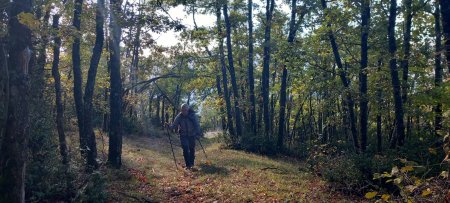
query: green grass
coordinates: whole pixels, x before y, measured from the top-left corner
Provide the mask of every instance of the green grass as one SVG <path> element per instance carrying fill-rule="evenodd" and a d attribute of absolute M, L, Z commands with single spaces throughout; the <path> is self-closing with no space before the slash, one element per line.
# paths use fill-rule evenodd
<path fill-rule="evenodd" d="M 142 137 L 125 137 L 123 143 L 123 159 L 124 167 L 119 170 L 108 169 L 107 176 L 109 183 L 110 202 L 142 202 L 146 201 L 165 202 L 270 202 L 356 202 L 361 200 L 346 196 L 331 190 L 326 183 L 319 178 L 307 172 L 302 163 L 286 160 L 281 160 L 235 150 L 222 149 L 216 138 L 202 140 L 208 156 L 207 160 L 197 143 L 196 164 L 198 171 L 187 172 L 180 168 L 183 162 L 182 152 L 179 146 L 174 146 L 175 153 L 178 163 L 179 170 L 176 170 L 167 136 L 160 136 Z M 177 136 L 172 136 L 174 144 L 179 145 L 179 140 Z"/>

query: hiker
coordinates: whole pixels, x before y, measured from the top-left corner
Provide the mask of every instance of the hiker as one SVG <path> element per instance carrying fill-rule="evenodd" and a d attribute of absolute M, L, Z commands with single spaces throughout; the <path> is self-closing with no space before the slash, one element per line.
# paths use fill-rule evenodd
<path fill-rule="evenodd" d="M 183 150 L 183 154 L 186 166 L 187 169 L 191 169 L 194 165 L 195 153 L 195 139 L 201 135 L 201 131 L 198 119 L 195 112 L 190 108 L 188 104 L 181 104 L 181 112 L 175 117 L 174 122 L 170 125 L 167 126 L 171 129 L 177 129 L 180 136 L 181 145 Z"/>

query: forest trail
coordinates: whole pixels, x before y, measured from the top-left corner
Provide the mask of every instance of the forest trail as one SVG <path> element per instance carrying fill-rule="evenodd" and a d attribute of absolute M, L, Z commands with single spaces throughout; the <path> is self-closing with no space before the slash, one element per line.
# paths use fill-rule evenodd
<path fill-rule="evenodd" d="M 326 183 L 308 172 L 301 163 L 290 160 L 277 160 L 262 156 L 235 150 L 222 149 L 217 137 L 208 134 L 210 138 L 201 139 L 208 157 L 207 161 L 197 141 L 196 167 L 199 171 L 188 172 L 181 168 L 183 161 L 182 153 L 177 135 L 171 135 L 179 170 L 176 170 L 167 135 L 135 136 L 124 137 L 123 146 L 123 157 L 124 167 L 119 170 L 108 169 L 109 197 L 109 202 L 284 202 L 288 200 L 292 202 L 355 202 L 350 197 L 331 191 Z"/>

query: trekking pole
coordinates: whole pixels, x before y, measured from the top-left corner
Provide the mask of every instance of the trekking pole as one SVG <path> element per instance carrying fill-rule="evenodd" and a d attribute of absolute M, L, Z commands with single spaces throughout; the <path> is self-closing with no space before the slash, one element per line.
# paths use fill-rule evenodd
<path fill-rule="evenodd" d="M 174 151 L 172 144 L 171 137 L 170 138 L 170 133 L 167 127 L 165 127 L 167 134 L 167 135 L 169 139 L 170 144 L 172 153 L 176 168 L 178 170 L 177 162 L 176 159 Z"/>
<path fill-rule="evenodd" d="M 203 146 L 199 138 L 197 137 L 196 137 L 203 151 L 206 158 L 207 160 L 208 158 L 204 148 L 203 147 Z"/>

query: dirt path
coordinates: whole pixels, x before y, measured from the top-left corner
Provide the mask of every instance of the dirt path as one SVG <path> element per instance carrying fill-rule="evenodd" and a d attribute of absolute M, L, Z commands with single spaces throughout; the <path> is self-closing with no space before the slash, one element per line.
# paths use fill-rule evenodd
<path fill-rule="evenodd" d="M 124 168 L 120 170 L 113 170 L 108 172 L 110 198 L 110 202 L 283 202 L 287 201 L 296 202 L 354 202 L 339 194 L 329 190 L 325 182 L 307 172 L 300 163 L 296 163 L 271 159 L 266 157 L 239 151 L 221 149 L 216 137 L 202 140 L 206 150 L 209 160 L 204 157 L 201 147 L 197 146 L 196 167 L 199 171 L 187 172 L 181 168 L 183 162 L 181 148 L 175 145 L 175 154 L 178 162 L 179 170 L 176 170 L 167 137 L 125 137 L 123 151 Z M 179 145 L 179 139 L 173 136 L 174 144 Z"/>

